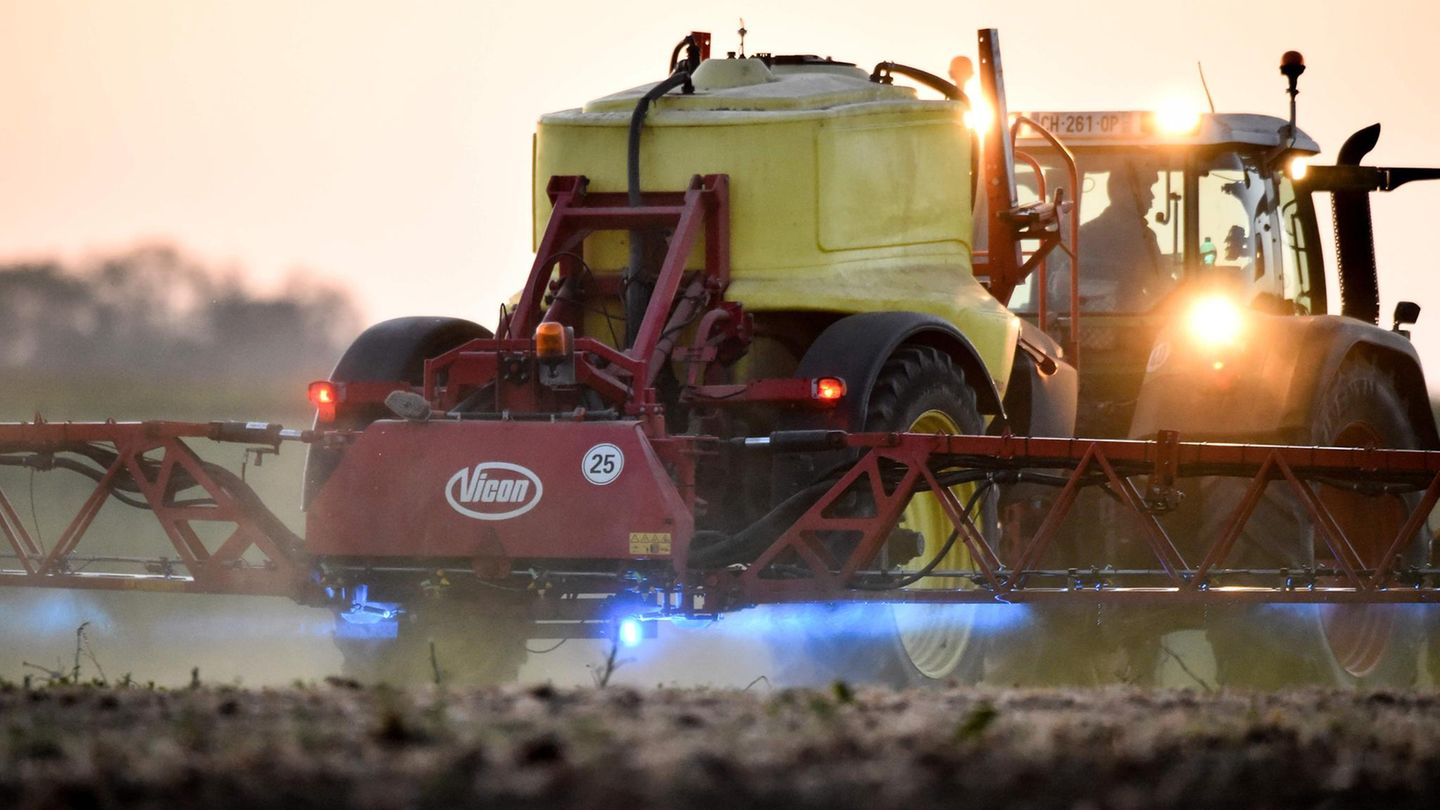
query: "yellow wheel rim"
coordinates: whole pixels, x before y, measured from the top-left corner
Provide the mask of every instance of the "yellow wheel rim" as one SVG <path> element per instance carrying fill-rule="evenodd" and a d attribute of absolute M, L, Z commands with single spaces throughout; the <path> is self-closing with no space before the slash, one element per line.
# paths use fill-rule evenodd
<path fill-rule="evenodd" d="M 927 678 L 940 679 L 951 675 L 964 657 L 973 640 L 973 608 L 969 606 L 914 605 L 895 605 L 894 614 L 900 642 L 914 667 Z M 919 533 L 923 538 L 923 551 L 917 557 L 901 566 L 902 570 L 914 572 L 926 566 L 944 546 L 954 528 L 936 495 L 924 491 L 913 496 L 903 513 L 899 523 L 900 528 Z M 938 410 L 929 410 L 920 415 L 909 428 L 909 433 L 960 434 L 962 429 L 950 415 Z M 973 570 L 974 566 L 968 547 L 958 538 L 934 570 Z M 964 580 L 953 577 L 928 576 L 909 586 L 909 590 L 932 589 L 954 589 L 969 584 Z M 963 508 L 974 494 L 977 484 L 964 484 L 949 489 Z"/>

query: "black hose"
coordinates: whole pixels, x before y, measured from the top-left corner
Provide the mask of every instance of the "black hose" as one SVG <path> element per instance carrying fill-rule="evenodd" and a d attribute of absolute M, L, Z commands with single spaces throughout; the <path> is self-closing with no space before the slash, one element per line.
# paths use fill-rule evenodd
<path fill-rule="evenodd" d="M 35 455 L 18 458 L 0 458 L 0 466 L 15 466 L 36 469 L 52 470 L 57 469 L 66 470 L 80 474 L 98 483 L 104 478 L 106 471 L 102 468 L 96 468 L 75 460 L 64 458 L 48 458 L 41 464 Z M 125 487 L 118 476 L 108 495 L 126 505 L 140 509 L 149 509 L 149 503 L 126 494 L 126 490 L 133 492 L 139 491 L 133 484 Z"/>
<path fill-rule="evenodd" d="M 851 584 L 862 590 L 893 590 L 907 587 L 927 577 L 949 553 L 958 538 L 959 528 L 953 529 L 942 547 L 927 564 L 917 571 L 895 582 L 881 584 L 877 583 L 856 582 Z M 993 480 L 987 480 L 977 488 L 968 500 L 963 510 L 963 517 L 973 525 L 971 513 L 980 497 L 996 484 Z"/>
<path fill-rule="evenodd" d="M 725 535 L 715 532 L 696 532 L 695 541 L 708 540 L 704 545 L 692 545 L 688 564 L 693 568 L 705 568 L 752 561 L 775 541 L 783 531 L 797 520 L 838 481 L 840 476 L 850 466 L 849 462 L 838 464 L 811 484 L 797 491 L 756 521 L 733 535 Z M 979 490 L 1001 483 L 1030 483 L 1061 488 L 1069 482 L 1069 477 L 1028 471 L 993 471 L 977 469 L 964 469 L 936 475 L 937 482 L 946 488 L 970 483 L 986 482 Z M 890 487 L 898 485 L 902 473 L 898 471 L 889 472 L 882 470 L 883 482 Z M 1081 485 L 1086 486 L 1104 483 L 1104 475 L 1086 476 Z M 929 486 L 921 482 L 915 487 L 914 492 L 929 491 Z"/>
<path fill-rule="evenodd" d="M 653 87 L 640 98 L 632 114 L 629 131 L 627 161 L 627 178 L 628 204 L 633 207 L 639 207 L 642 203 L 640 184 L 640 137 L 646 115 L 652 102 L 674 89 L 688 83 L 691 77 L 688 68 L 683 66 L 669 77 Z"/>
<path fill-rule="evenodd" d="M 675 45 L 670 56 L 667 69 L 670 73 L 674 74 L 681 65 L 680 58 L 681 51 L 691 47 L 698 47 L 692 36 L 687 36 Z M 687 52 L 687 57 L 691 56 Z"/>
<path fill-rule="evenodd" d="M 689 77 L 700 61 L 700 49 L 693 37 L 688 36 L 675 47 L 671 57 L 672 75 L 649 90 L 638 100 L 631 117 L 627 150 L 627 199 L 630 207 L 640 207 L 643 202 L 640 184 L 640 147 L 643 125 L 651 103 L 677 87 L 683 87 L 686 93 L 694 92 Z M 653 290 L 653 282 L 649 277 L 650 232 L 638 229 L 629 231 L 629 264 L 623 277 L 626 326 L 625 348 L 632 346 L 636 338 Z M 684 61 L 677 60 L 682 47 L 688 51 Z"/>
<path fill-rule="evenodd" d="M 760 519 L 735 534 L 698 548 L 692 548 L 689 557 L 689 566 L 695 568 L 708 568 L 738 562 L 746 562 L 752 560 L 775 540 L 783 529 L 796 521 L 813 505 L 816 500 L 833 486 L 834 481 L 822 481 L 811 485 L 791 495 Z"/>
<path fill-rule="evenodd" d="M 969 102 L 966 94 L 955 84 L 927 71 L 899 63 L 888 61 L 882 61 L 875 66 L 869 79 L 872 83 L 891 84 L 892 80 L 890 74 L 897 73 L 908 77 L 942 94 L 948 100 Z"/>
<path fill-rule="evenodd" d="M 285 552 L 293 554 L 302 550 L 303 541 L 270 510 L 253 490 L 237 475 L 228 469 L 212 462 L 200 461 L 202 468 L 224 492 L 237 501 L 267 536 L 279 542 Z M 56 451 L 74 453 L 100 465 L 97 469 L 77 460 L 45 454 L 32 453 L 22 457 L 0 456 L 0 466 L 41 467 L 35 460 L 36 455 L 52 456 L 43 461 L 46 469 L 62 469 L 77 473 L 100 482 L 118 454 L 87 443 Z M 172 480 L 167 492 L 167 504 L 172 507 L 214 505 L 214 500 L 209 497 L 179 500 L 174 498 L 179 492 L 199 486 L 198 482 L 181 468 L 172 470 Z M 139 488 L 128 472 L 113 477 L 108 495 L 129 506 L 140 509 L 151 509 L 150 503 L 128 496 L 126 492 L 140 492 Z M 141 463 L 152 476 L 158 472 L 160 462 L 141 458 Z"/>
<path fill-rule="evenodd" d="M 624 302 L 626 325 L 625 349 L 631 347 L 636 339 L 653 291 L 653 281 L 650 277 L 649 262 L 651 234 L 649 230 L 636 229 L 629 232 L 629 263 L 624 276 Z M 651 102 L 673 89 L 689 82 L 689 73 L 678 69 L 672 76 L 658 84 L 640 98 L 633 112 L 629 132 L 627 174 L 629 206 L 638 207 L 643 203 L 640 187 L 640 138 L 645 117 Z"/>

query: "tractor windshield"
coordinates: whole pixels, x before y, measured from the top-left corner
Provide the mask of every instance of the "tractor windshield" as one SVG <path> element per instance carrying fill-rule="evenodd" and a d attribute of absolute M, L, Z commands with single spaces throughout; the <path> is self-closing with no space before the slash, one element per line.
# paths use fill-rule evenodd
<path fill-rule="evenodd" d="M 1269 221 L 1274 209 L 1272 184 L 1247 159 L 1233 151 L 1205 153 L 1132 147 L 1076 150 L 1080 174 L 1079 295 L 1081 313 L 1141 314 L 1154 311 L 1181 283 L 1192 277 L 1204 277 L 1249 290 L 1251 299 L 1264 295 L 1280 301 L 1284 287 L 1267 253 L 1271 237 Z M 1043 185 L 1047 196 L 1068 182 L 1057 158 L 1045 149 L 1027 150 L 1039 167 L 1017 160 L 1017 179 L 1021 200 L 1034 199 Z M 1049 312 L 1063 316 L 1069 311 L 1072 276 L 1069 257 L 1057 250 L 1045 263 Z M 1017 312 L 1037 312 L 1040 277 L 1037 272 L 1015 291 L 1010 304 Z"/>

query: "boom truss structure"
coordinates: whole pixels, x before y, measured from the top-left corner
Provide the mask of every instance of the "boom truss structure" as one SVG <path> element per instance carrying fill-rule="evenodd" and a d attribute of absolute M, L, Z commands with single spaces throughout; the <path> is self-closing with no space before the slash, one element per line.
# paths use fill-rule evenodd
<path fill-rule="evenodd" d="M 314 439 L 308 431 L 288 431 L 274 424 L 221 422 L 48 423 L 37 419 L 34 423 L 0 424 L 0 466 L 16 466 L 38 471 L 64 470 L 91 478 L 95 484 L 52 547 L 46 548 L 27 530 L 11 499 L 0 489 L 0 531 L 9 547 L 8 564 L 0 572 L 0 585 L 36 587 L 264 595 L 303 597 L 308 571 L 300 538 L 272 513 L 239 475 L 200 458 L 186 442 L 200 439 L 251 444 L 275 450 L 281 441 Z M 112 498 L 153 513 L 175 556 L 129 557 L 87 553 L 96 543 L 93 528 L 101 508 Z"/>
<path fill-rule="evenodd" d="M 758 453 L 848 451 L 852 457 L 828 479 L 799 494 L 803 508 L 751 548 L 746 562 L 687 566 L 653 596 L 661 613 L 708 616 L 765 603 L 856 601 L 955 603 L 1033 602 L 1059 600 L 1170 603 L 1250 602 L 1425 603 L 1440 601 L 1440 572 L 1429 555 L 1428 516 L 1440 499 L 1440 451 L 1190 443 L 1169 432 L 1149 441 L 805 431 L 741 440 Z M 310 604 L 324 602 L 320 564 L 238 475 L 201 459 L 189 445 L 198 440 L 241 443 L 274 451 L 284 442 L 343 444 L 355 435 L 341 431 L 295 431 L 268 424 L 151 422 L 47 423 L 0 424 L 0 464 L 41 471 L 66 470 L 93 478 L 94 485 L 53 547 L 45 548 L 27 530 L 12 500 L 0 489 L 0 531 L 9 547 L 0 585 L 285 596 Z M 909 499 L 924 492 L 939 499 L 971 567 L 905 571 L 884 565 L 885 548 Z M 1258 507 L 1279 490 L 1293 507 L 1315 549 L 1313 564 L 1270 568 L 1234 567 Z M 169 546 L 154 558 L 88 553 L 99 508 L 112 497 L 152 512 Z M 1051 493 L 1022 526 L 1004 526 L 1004 540 L 974 515 L 979 497 L 958 494 L 1039 482 Z M 1234 508 L 1201 536 L 1188 531 L 1180 541 L 1171 515 L 1187 487 L 1216 478 L 1234 481 Z M 1128 522 L 1144 563 L 1115 565 L 1098 544 L 1085 549 L 1090 527 L 1079 504 L 1086 491 L 1104 492 L 1113 516 Z M 1339 513 L 1357 500 L 1404 505 L 1377 543 L 1376 526 Z M 1061 538 L 1076 538 L 1095 562 L 1083 568 L 1045 565 Z M 617 569 L 613 583 L 586 574 L 591 591 L 633 589 L 634 578 Z M 566 572 L 535 569 L 523 574 L 564 583 Z M 469 573 L 498 570 L 497 578 L 521 575 L 477 563 Z M 697 445 L 720 441 L 696 436 Z"/>
<path fill-rule="evenodd" d="M 1163 432 L 1153 441 L 902 434 L 829 434 L 818 439 L 828 446 L 851 448 L 862 455 L 751 565 L 707 575 L 706 586 L 723 600 L 756 602 L 863 601 L 992 603 L 1057 600 L 1131 602 L 1440 602 L 1440 572 L 1430 560 L 1427 518 L 1440 496 L 1440 452 L 1424 451 L 1181 442 L 1175 432 Z M 909 572 L 875 570 L 874 565 L 908 499 L 924 490 L 939 498 L 957 541 L 967 549 L 972 569 L 927 571 L 924 576 L 951 586 L 901 587 Z M 1228 567 L 1246 539 L 1245 533 L 1271 488 L 1278 488 L 1296 508 L 1299 529 L 1315 537 L 1317 563 L 1265 569 Z M 1100 527 L 1074 524 L 1087 518 L 1075 509 L 1082 491 L 1100 487 L 1116 506 L 1108 515 L 1128 524 L 1147 564 L 1115 567 L 1096 546 L 1085 550 L 1095 562 L 1084 568 L 1046 568 L 1041 564 L 1063 533 L 1098 536 Z M 1032 532 L 1007 531 L 1004 543 L 985 536 L 952 489 L 956 480 L 990 483 L 1019 482 L 1042 479 L 1056 491 L 1034 518 Z M 1175 526 L 1166 524 L 1188 485 L 1215 478 L 1233 479 L 1238 497 L 1231 513 L 1211 521 L 1204 535 L 1185 528 L 1185 543 L 1177 543 Z M 1344 493 L 1346 505 L 1360 499 L 1385 499 L 1406 507 L 1398 526 L 1359 525 L 1338 511 L 1323 489 Z M 874 505 L 868 518 L 848 514 L 858 490 Z M 836 533 L 850 533 L 844 557 L 834 555 Z M 1390 531 L 1377 543 L 1375 531 Z M 1413 562 L 1422 550 L 1423 564 Z"/>

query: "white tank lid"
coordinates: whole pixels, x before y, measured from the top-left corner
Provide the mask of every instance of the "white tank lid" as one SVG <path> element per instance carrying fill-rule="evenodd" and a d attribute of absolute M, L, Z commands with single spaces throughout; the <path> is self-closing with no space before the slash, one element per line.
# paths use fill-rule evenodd
<path fill-rule="evenodd" d="M 768 66 L 759 58 L 743 58 L 741 59 L 710 59 L 703 62 L 692 75 L 692 83 L 697 91 L 714 91 L 761 84 L 775 80 Z"/>

